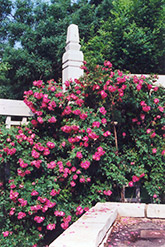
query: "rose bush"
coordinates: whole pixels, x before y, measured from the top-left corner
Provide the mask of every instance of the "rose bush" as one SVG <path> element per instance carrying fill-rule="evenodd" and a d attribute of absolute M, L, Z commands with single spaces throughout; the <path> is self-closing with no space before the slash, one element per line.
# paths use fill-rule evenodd
<path fill-rule="evenodd" d="M 0 186 L 1 212 L 0 219 L 1 229 L 0 240 L 3 246 L 23 246 L 44 246 L 52 241 L 55 235 L 61 233 L 61 229 L 65 229 L 74 221 L 98 201 L 116 201 L 123 200 L 122 189 L 124 185 L 134 186 L 139 183 L 146 190 L 150 200 L 158 203 L 162 202 L 164 186 L 163 165 L 163 156 L 165 152 L 163 148 L 163 113 L 164 109 L 163 100 L 163 89 L 154 86 L 155 77 L 149 78 L 126 75 L 118 70 L 113 71 L 111 62 L 106 61 L 103 66 L 97 66 L 92 70 L 86 67 L 85 62 L 83 67 L 85 71 L 84 77 L 70 81 L 66 81 L 66 93 L 53 79 L 45 83 L 41 80 L 33 82 L 33 88 L 25 92 L 25 102 L 30 108 L 34 115 L 27 126 L 16 128 L 9 130 L 1 129 L 0 157 L 1 161 L 0 170 Z"/>

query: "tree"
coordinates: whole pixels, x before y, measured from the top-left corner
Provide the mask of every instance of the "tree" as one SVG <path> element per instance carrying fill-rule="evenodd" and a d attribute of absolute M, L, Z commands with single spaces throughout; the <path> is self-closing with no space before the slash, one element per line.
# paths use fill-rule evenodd
<path fill-rule="evenodd" d="M 86 59 L 94 63 L 102 63 L 106 59 L 112 61 L 115 67 L 131 71 L 133 73 L 164 73 L 163 60 L 164 51 L 163 30 L 163 1 L 154 0 L 148 1 L 117 0 L 113 2 L 113 6 L 109 19 L 103 23 L 96 35 L 83 46 Z"/>
<path fill-rule="evenodd" d="M 39 0 L 35 2 L 31 0 L 17 0 L 13 2 L 2 0 L 0 14 L 1 21 L 0 28 L 0 57 L 3 62 L 9 64 L 11 68 L 6 74 L 6 78 L 9 82 L 11 94 L 13 98 L 22 98 L 23 91 L 28 89 L 34 80 L 39 79 L 47 80 L 53 78 L 57 81 L 61 80 L 62 56 L 65 50 L 66 32 L 68 26 L 72 23 L 77 24 L 79 28 L 82 48 L 85 54 L 85 58 L 93 63 L 103 63 L 105 59 L 111 60 L 116 68 L 129 70 L 133 73 L 163 73 L 163 55 L 164 51 L 163 30 L 163 1 L 155 0 L 146 1 L 138 0 L 116 0 L 88 1 L 52 0 L 50 4 Z"/>
<path fill-rule="evenodd" d="M 4 47 L 4 42 L 0 42 L 3 48 L 1 53 L 3 62 L 10 64 L 11 68 L 7 75 L 11 85 L 13 97 L 22 99 L 23 91 L 28 89 L 35 79 L 42 79 L 46 80 L 53 78 L 58 81 L 61 80 L 62 60 L 62 56 L 65 50 L 66 34 L 67 28 L 71 22 L 79 25 L 80 33 L 81 37 L 87 42 L 94 34 L 93 22 L 95 18 L 93 14 L 94 10 L 94 5 L 82 2 L 72 4 L 70 0 L 64 1 L 54 1 L 50 4 L 38 0 L 36 4 L 31 0 L 26 1 L 22 0 L 16 0 L 13 7 L 12 16 L 9 12 L 10 17 L 6 27 L 7 37 L 7 41 Z M 5 34 L 1 33 L 3 39 Z"/>

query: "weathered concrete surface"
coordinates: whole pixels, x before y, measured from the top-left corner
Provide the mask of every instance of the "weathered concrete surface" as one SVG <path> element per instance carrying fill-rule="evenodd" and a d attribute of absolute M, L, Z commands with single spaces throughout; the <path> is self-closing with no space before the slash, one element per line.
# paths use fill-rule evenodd
<path fill-rule="evenodd" d="M 117 210 L 113 210 L 106 208 L 102 209 L 94 207 L 85 214 L 77 221 L 73 224 L 61 235 L 53 242 L 48 246 L 51 247 L 96 247 L 99 245 L 109 229 L 115 220 L 117 216 Z"/>
<path fill-rule="evenodd" d="M 145 217 L 145 205 L 147 204 L 141 203 L 121 203 L 111 202 L 108 202 L 104 203 L 97 203 L 96 206 L 100 206 L 100 208 L 102 204 L 102 207 L 106 207 L 110 209 L 117 209 L 118 213 L 120 216 L 131 217 Z"/>
<path fill-rule="evenodd" d="M 165 219 L 165 204 L 149 204 L 148 206 L 147 204 L 146 216 L 149 218 L 160 218 Z"/>

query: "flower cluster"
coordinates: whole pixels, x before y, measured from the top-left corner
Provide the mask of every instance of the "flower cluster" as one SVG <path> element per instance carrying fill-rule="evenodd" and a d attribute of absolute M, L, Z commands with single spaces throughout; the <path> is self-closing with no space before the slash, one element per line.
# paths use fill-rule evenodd
<path fill-rule="evenodd" d="M 121 71 L 112 69 L 112 65 L 109 61 L 105 61 L 104 66 L 96 66 L 93 71 L 88 70 L 82 79 L 66 82 L 67 92 L 63 92 L 61 86 L 52 79 L 46 83 L 41 80 L 34 82 L 32 88 L 25 92 L 24 100 L 34 114 L 28 125 L 23 127 L 15 128 L 11 131 L 1 130 L 0 155 L 0 198 L 4 207 L 2 227 L 0 234 L 0 240 L 4 246 L 10 242 L 11 247 L 14 240 L 19 247 L 19 237 L 23 232 L 26 246 L 37 246 L 37 242 L 43 246 L 43 238 L 51 231 L 61 228 L 65 229 L 99 200 L 106 201 L 116 201 L 116 197 L 120 199 L 123 186 L 127 185 L 132 186 L 138 184 L 145 188 L 151 201 L 161 202 L 163 191 L 164 180 L 163 173 L 163 156 L 165 152 L 163 148 L 163 134 L 164 128 L 162 123 L 164 107 L 163 102 L 163 90 L 154 86 L 149 78 L 126 75 Z"/>

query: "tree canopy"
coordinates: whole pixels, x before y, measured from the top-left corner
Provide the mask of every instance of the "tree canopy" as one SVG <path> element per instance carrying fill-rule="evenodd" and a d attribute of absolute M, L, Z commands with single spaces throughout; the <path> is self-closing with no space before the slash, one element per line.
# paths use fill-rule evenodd
<path fill-rule="evenodd" d="M 53 78 L 57 81 L 61 79 L 61 71 L 62 55 L 65 50 L 66 33 L 68 25 L 73 23 L 78 25 L 80 34 L 82 48 L 86 59 L 91 63 L 97 63 L 101 64 L 105 59 L 112 61 L 116 68 L 131 70 L 131 72 L 142 73 L 163 73 L 163 10 L 163 1 L 157 0 L 144 1 L 140 0 L 96 0 L 87 1 L 81 0 L 77 1 L 65 0 L 51 0 L 49 3 L 42 0 L 24 0 L 6 1 L 0 0 L 1 7 L 0 12 L 0 61 L 5 64 L 8 63 L 8 68 L 0 78 L 0 97 L 22 98 L 23 92 L 29 88 L 34 80 L 41 79 L 45 80 Z M 5 86 L 7 88 L 6 93 L 1 89 Z"/>

